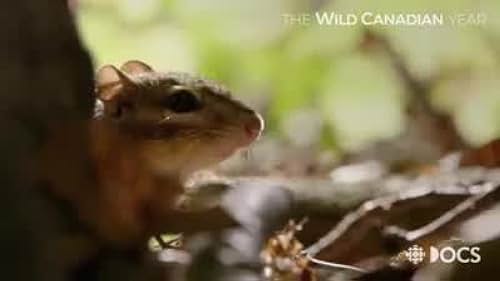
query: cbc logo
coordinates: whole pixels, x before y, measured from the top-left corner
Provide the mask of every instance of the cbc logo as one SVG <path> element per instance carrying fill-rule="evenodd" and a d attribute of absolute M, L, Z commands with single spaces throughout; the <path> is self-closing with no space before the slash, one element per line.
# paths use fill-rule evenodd
<path fill-rule="evenodd" d="M 481 261 L 481 257 L 479 253 L 480 249 L 479 247 L 475 247 L 463 246 L 458 248 L 454 248 L 449 246 L 441 248 L 437 248 L 432 246 L 430 248 L 430 262 L 433 263 L 439 261 L 445 263 L 452 263 L 456 261 L 463 264 L 474 263 L 478 263 Z"/>
<path fill-rule="evenodd" d="M 418 245 L 414 245 L 410 247 L 404 252 L 404 254 L 407 259 L 407 260 L 416 265 L 424 261 L 425 255 L 426 255 L 424 249 Z"/>
<path fill-rule="evenodd" d="M 474 247 L 464 246 L 456 248 L 448 246 L 439 248 L 430 245 L 429 254 L 429 262 L 432 263 L 438 262 L 447 263 L 451 263 L 458 262 L 462 264 L 474 263 L 478 263 L 481 261 L 481 257 L 479 253 L 480 248 L 476 246 Z M 426 257 L 426 253 L 422 247 L 415 244 L 410 247 L 405 251 L 403 253 L 407 260 L 416 265 L 422 263 Z"/>

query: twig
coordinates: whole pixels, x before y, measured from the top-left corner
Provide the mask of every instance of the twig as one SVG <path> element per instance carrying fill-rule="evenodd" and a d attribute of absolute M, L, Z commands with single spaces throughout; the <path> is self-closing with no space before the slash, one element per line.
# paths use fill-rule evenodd
<path fill-rule="evenodd" d="M 471 209 L 480 201 L 497 189 L 490 183 L 486 183 L 484 187 L 485 187 L 485 191 L 481 193 L 472 196 L 463 201 L 433 221 L 417 229 L 412 231 L 406 230 L 397 226 L 390 226 L 385 228 L 384 233 L 398 236 L 408 242 L 412 242 L 418 240 L 455 221 L 456 220 L 467 211 Z"/>
<path fill-rule="evenodd" d="M 497 188 L 492 188 L 490 184 L 482 184 L 484 185 L 465 188 L 459 185 L 446 188 L 435 188 L 431 187 L 415 188 L 402 192 L 396 196 L 388 196 L 368 201 L 363 204 L 356 210 L 348 214 L 329 232 L 315 243 L 305 250 L 312 258 L 324 249 L 330 246 L 346 234 L 346 232 L 352 229 L 354 225 L 367 217 L 376 211 L 382 211 L 386 212 L 390 211 L 393 205 L 403 203 L 407 201 L 426 198 L 432 195 L 461 195 L 474 196 L 470 198 L 478 198 L 473 201 L 466 201 L 468 205 L 476 203 Z M 439 221 L 429 226 L 423 231 L 434 231 L 439 223 L 443 223 L 443 220 L 450 221 L 449 215 L 446 215 L 444 219 L 439 219 Z M 455 208 L 460 208 L 471 207 L 461 204 Z"/>
<path fill-rule="evenodd" d="M 313 257 L 309 254 L 306 253 L 306 256 L 309 261 L 317 265 L 324 266 L 330 268 L 332 268 L 338 270 L 346 270 L 353 271 L 359 273 L 365 273 L 369 272 L 364 269 L 355 266 L 337 263 L 329 262 L 318 259 Z"/>

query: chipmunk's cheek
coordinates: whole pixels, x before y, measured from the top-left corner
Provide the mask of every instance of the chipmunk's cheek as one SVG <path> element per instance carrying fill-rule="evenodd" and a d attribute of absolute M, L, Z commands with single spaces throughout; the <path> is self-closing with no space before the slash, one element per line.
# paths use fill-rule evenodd
<path fill-rule="evenodd" d="M 248 146 L 260 136 L 264 127 L 264 123 L 260 115 L 254 112 L 245 112 L 245 115 L 241 119 L 239 126 L 231 125 L 228 129 L 227 133 L 224 137 L 213 142 L 212 151 L 217 161 L 221 161 L 227 159 L 239 150 Z"/>
<path fill-rule="evenodd" d="M 236 143 L 231 142 L 231 143 L 225 142 L 227 143 L 221 142 L 221 145 L 216 148 L 216 157 L 218 161 L 224 160 L 234 154 L 239 147 Z"/>

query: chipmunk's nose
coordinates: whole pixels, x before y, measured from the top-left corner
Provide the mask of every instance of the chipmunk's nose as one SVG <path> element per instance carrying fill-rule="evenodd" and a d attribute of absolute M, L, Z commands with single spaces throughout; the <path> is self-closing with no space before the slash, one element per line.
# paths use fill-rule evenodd
<path fill-rule="evenodd" d="M 262 117 L 258 113 L 254 112 L 250 112 L 250 116 L 244 125 L 244 129 L 246 134 L 248 138 L 252 141 L 258 138 L 263 130 L 264 126 L 264 122 Z"/>

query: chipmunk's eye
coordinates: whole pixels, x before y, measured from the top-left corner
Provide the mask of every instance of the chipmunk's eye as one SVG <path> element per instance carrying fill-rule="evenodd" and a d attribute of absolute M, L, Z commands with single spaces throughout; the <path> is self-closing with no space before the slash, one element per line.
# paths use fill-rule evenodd
<path fill-rule="evenodd" d="M 162 105 L 173 111 L 178 113 L 182 113 L 191 112 L 197 110 L 202 106 L 201 102 L 197 96 L 190 90 L 185 88 L 176 88 L 178 89 L 173 89 L 171 93 L 162 101 Z"/>

